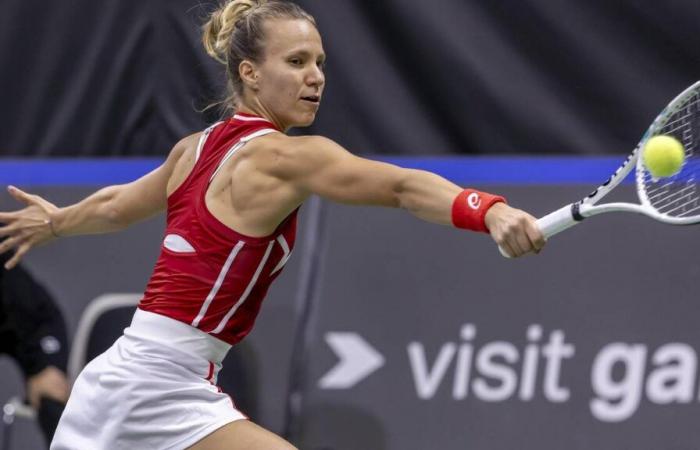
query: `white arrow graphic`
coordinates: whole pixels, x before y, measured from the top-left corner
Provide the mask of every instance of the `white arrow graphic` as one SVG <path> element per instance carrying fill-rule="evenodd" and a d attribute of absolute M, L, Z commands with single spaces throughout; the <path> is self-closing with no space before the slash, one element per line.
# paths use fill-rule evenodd
<path fill-rule="evenodd" d="M 351 332 L 330 332 L 325 334 L 325 340 L 336 354 L 340 360 L 334 367 L 319 380 L 319 387 L 323 389 L 347 389 L 352 387 L 385 364 L 384 357 L 379 353 L 358 334 Z"/>

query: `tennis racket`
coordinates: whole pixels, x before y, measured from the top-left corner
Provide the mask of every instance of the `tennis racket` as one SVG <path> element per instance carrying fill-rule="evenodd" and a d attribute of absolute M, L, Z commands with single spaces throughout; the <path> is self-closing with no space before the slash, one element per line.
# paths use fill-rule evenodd
<path fill-rule="evenodd" d="M 688 225 L 700 222 L 700 160 L 695 154 L 700 138 L 700 80 L 675 97 L 652 123 L 634 150 L 610 178 L 584 199 L 567 205 L 537 220 L 537 224 L 546 240 L 589 217 L 607 212 L 631 212 L 645 215 L 661 222 L 676 225 Z M 685 151 L 685 159 L 679 172 L 672 176 L 656 179 L 646 169 L 640 157 L 643 148 L 648 139 L 658 135 L 666 135 L 674 137 L 683 144 Z M 623 202 L 599 204 L 597 203 L 622 182 L 631 171 L 636 168 L 636 187 L 639 203 Z M 502 256 L 510 256 L 499 246 Z"/>

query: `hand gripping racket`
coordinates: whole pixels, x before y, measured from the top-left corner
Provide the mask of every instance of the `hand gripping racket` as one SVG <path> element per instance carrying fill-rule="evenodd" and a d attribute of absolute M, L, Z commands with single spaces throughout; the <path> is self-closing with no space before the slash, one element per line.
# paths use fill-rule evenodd
<path fill-rule="evenodd" d="M 678 95 L 668 105 L 655 119 L 633 151 L 611 177 L 583 200 L 567 205 L 537 220 L 537 225 L 547 240 L 551 237 L 581 222 L 586 218 L 603 213 L 623 211 L 643 214 L 664 223 L 675 225 L 686 225 L 700 222 L 700 161 L 695 152 L 700 139 L 700 80 Z M 685 160 L 679 172 L 669 177 L 656 179 L 647 171 L 640 157 L 643 148 L 648 139 L 658 135 L 670 135 L 683 144 L 685 151 Z M 636 167 L 636 187 L 640 204 L 623 202 L 600 204 L 596 204 L 617 186 Z M 502 254 L 509 257 L 505 251 L 499 247 Z"/>

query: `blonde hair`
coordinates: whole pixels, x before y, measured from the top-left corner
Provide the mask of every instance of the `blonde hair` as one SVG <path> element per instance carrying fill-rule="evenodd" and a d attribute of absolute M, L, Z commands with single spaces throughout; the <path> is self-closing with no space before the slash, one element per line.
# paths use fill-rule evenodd
<path fill-rule="evenodd" d="M 236 104 L 243 92 L 243 85 L 239 72 L 239 66 L 242 61 L 247 60 L 260 63 L 264 54 L 264 46 L 265 36 L 263 26 L 267 19 L 298 19 L 307 20 L 316 26 L 315 19 L 298 5 L 284 0 L 228 0 L 210 15 L 209 20 L 203 25 L 203 44 L 208 54 L 217 61 L 226 66 L 227 74 L 227 98 L 220 103 L 227 110 L 235 109 Z"/>

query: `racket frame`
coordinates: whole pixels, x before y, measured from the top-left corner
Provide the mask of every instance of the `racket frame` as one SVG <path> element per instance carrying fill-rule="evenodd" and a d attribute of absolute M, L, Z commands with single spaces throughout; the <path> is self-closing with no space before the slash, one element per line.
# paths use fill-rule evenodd
<path fill-rule="evenodd" d="M 582 200 L 565 206 L 537 220 L 537 224 L 546 239 L 567 229 L 579 223 L 587 217 L 610 212 L 631 212 L 645 215 L 664 223 L 675 225 L 686 225 L 700 222 L 700 216 L 690 217 L 672 217 L 658 212 L 651 204 L 645 191 L 642 187 L 644 183 L 645 170 L 640 154 L 642 149 L 649 138 L 657 134 L 660 129 L 666 124 L 668 118 L 677 112 L 678 105 L 682 104 L 691 96 L 697 94 L 700 88 L 699 80 L 673 99 L 655 119 L 645 133 L 633 151 L 608 180 Z M 640 204 L 624 202 L 615 202 L 598 205 L 597 203 L 622 182 L 635 167 L 636 169 L 636 186 Z"/>

